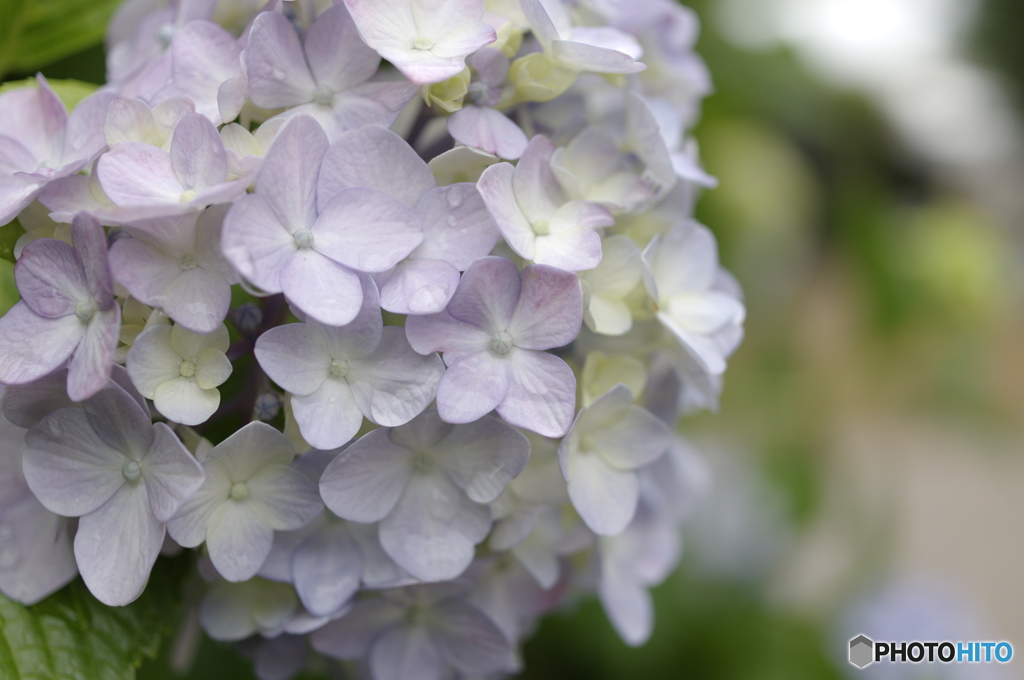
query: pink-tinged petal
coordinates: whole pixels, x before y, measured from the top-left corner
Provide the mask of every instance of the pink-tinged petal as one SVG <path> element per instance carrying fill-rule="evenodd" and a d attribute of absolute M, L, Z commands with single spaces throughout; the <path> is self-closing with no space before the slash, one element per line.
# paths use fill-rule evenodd
<path fill-rule="evenodd" d="M 90 425 L 96 433 L 111 449 L 121 452 L 125 456 L 136 460 L 141 459 L 153 444 L 154 435 L 148 407 L 142 408 L 132 395 L 115 384 L 110 383 L 86 401 L 82 406 Z"/>
<path fill-rule="evenodd" d="M 406 321 L 406 333 L 412 347 L 420 354 L 426 354 L 443 351 L 449 364 L 468 353 L 474 353 L 489 350 L 491 334 L 481 329 L 453 318 L 443 309 L 436 314 L 408 317 Z"/>
<path fill-rule="evenodd" d="M 68 396 L 75 401 L 84 401 L 106 385 L 110 375 L 120 330 L 120 306 L 114 305 L 110 311 L 97 311 L 86 325 L 85 332 L 69 363 L 68 386 Z"/>
<path fill-rule="evenodd" d="M 519 126 L 502 113 L 492 108 L 471 105 L 464 107 L 450 116 L 447 122 L 448 131 L 456 141 L 467 146 L 478 148 L 504 159 L 515 160 L 521 157 L 527 146 L 528 140 Z"/>
<path fill-rule="evenodd" d="M 7 224 L 12 220 L 35 199 L 43 187 L 42 183 L 22 181 L 16 177 L 9 181 L 5 178 L 0 178 L 0 224 Z M 0 143 L 4 139 L 0 137 Z"/>
<path fill-rule="evenodd" d="M 304 249 L 295 253 L 280 272 L 281 287 L 288 300 L 309 316 L 327 325 L 342 326 L 352 321 L 361 308 L 363 296 L 361 283 L 358 275 L 346 267 L 312 250 Z"/>
<path fill-rule="evenodd" d="M 218 88 L 216 101 L 219 120 L 223 122 L 229 122 L 234 120 L 238 117 L 248 98 L 248 81 L 244 75 L 238 75 L 223 82 Z"/>
<path fill-rule="evenodd" d="M 568 491 L 574 506 L 589 528 L 599 535 L 613 536 L 622 532 L 634 517 L 639 496 L 636 472 L 619 470 L 609 466 L 600 455 L 583 453 L 570 456 L 567 463 L 568 475 Z"/>
<path fill-rule="evenodd" d="M 66 109 L 61 101 L 49 86 L 45 79 L 40 74 L 37 78 L 37 86 L 15 89 L 0 96 L 0 110 L 4 110 L 4 120 L 8 131 L 17 131 L 18 141 L 29 150 L 37 161 L 49 160 L 53 162 L 59 162 L 62 150 L 67 118 Z"/>
<path fill-rule="evenodd" d="M 0 135 L 0 176 L 6 175 L 8 176 L 23 172 L 32 172 L 36 170 L 38 161 L 31 151 L 14 138 L 4 135 Z M 9 181 L 10 177 L 4 178 Z"/>
<path fill-rule="evenodd" d="M 551 53 L 553 58 L 559 62 L 575 70 L 588 71 L 599 73 L 622 74 L 638 73 L 646 68 L 644 64 L 637 62 L 630 56 L 619 51 L 570 41 L 556 40 L 551 43 Z"/>
<path fill-rule="evenodd" d="M 450 33 L 437 43 L 430 51 L 435 55 L 442 58 L 457 59 L 459 65 L 464 66 L 466 56 L 497 40 L 496 30 L 488 24 L 481 22 L 474 25 L 470 25 Z M 466 8 L 472 11 L 480 7 L 479 3 L 471 2 L 445 3 L 446 8 L 455 9 L 454 15 L 462 18 L 461 9 Z M 437 13 L 431 13 L 430 18 L 435 22 L 442 19 Z"/>
<path fill-rule="evenodd" d="M 154 203 L 178 203 L 184 190 L 174 171 L 169 153 L 151 145 L 135 142 L 125 142 L 115 146 L 98 160 L 97 171 L 101 186 L 111 201 L 120 206 L 148 206 Z"/>
<path fill-rule="evenodd" d="M 475 258 L 486 256 L 501 237 L 480 193 L 472 183 L 458 183 L 447 186 L 434 188 L 426 193 L 417 204 L 414 211 L 420 219 L 424 234 L 424 241 L 409 257 L 413 259 L 440 260 L 449 263 L 463 272 Z"/>
<path fill-rule="evenodd" d="M 490 256 L 476 259 L 464 273 L 459 286 L 447 308 L 448 313 L 454 318 L 476 327 L 489 334 L 506 330 L 510 324 L 521 293 L 520 273 L 514 263 L 505 258 Z"/>
<path fill-rule="evenodd" d="M 72 219 L 72 242 L 81 259 L 90 294 L 100 310 L 107 311 L 114 305 L 114 287 L 109 265 L 106 234 L 96 218 L 86 213 L 79 213 Z"/>
<path fill-rule="evenodd" d="M 317 390 L 330 373 L 331 358 L 327 345 L 327 341 L 321 326 L 313 323 L 288 324 L 269 329 L 260 336 L 255 345 L 255 355 L 261 367 L 274 382 L 294 395 L 309 395 Z"/>
<path fill-rule="evenodd" d="M 127 460 L 124 454 L 112 448 L 94 431 L 83 410 L 69 408 L 53 412 L 32 428 L 26 436 L 26 448 L 22 463 L 27 483 L 37 498 L 51 511 L 67 517 L 75 517 L 87 514 L 102 506 L 125 482 L 121 471 Z"/>
<path fill-rule="evenodd" d="M 409 345 L 404 329 L 390 326 L 383 329 L 383 337 L 376 352 L 359 360 L 351 362 L 347 379 L 360 410 L 373 422 L 386 426 L 397 426 L 407 423 L 420 413 L 434 400 L 438 381 L 445 370 L 443 362 L 435 353 L 425 356 L 416 353 Z"/>
<path fill-rule="evenodd" d="M 358 314 L 350 323 L 340 327 L 321 326 L 325 338 L 329 356 L 333 358 L 352 360 L 365 358 L 376 350 L 381 341 L 383 329 L 383 321 L 380 310 L 379 297 L 376 285 L 368 275 L 360 275 L 363 293 L 362 305 Z M 318 325 L 314 320 L 309 322 Z"/>
<path fill-rule="evenodd" d="M 30 428 L 47 415 L 61 408 L 78 407 L 80 404 L 71 400 L 66 393 L 67 368 L 61 368 L 31 383 L 19 386 L 8 386 L 3 390 L 2 403 L 4 417 L 19 427 Z M 130 377 L 124 367 L 115 365 L 111 376 L 112 382 L 128 392 L 144 411 L 149 410 L 145 400 L 132 383 Z"/>
<path fill-rule="evenodd" d="M 382 275 L 380 304 L 382 308 L 393 313 L 422 315 L 437 313 L 444 310 L 459 284 L 459 271 L 452 265 L 440 260 L 418 259 L 414 260 L 410 259 L 399 263 L 393 270 Z"/>
<path fill-rule="evenodd" d="M 292 411 L 304 439 L 312 446 L 322 449 L 332 449 L 340 447 L 350 441 L 358 432 L 362 423 L 363 416 L 355 400 L 350 387 L 344 380 L 328 377 L 313 393 L 303 396 L 293 396 L 291 402 Z"/>
<path fill-rule="evenodd" d="M 515 168 L 513 184 L 515 198 L 530 224 L 543 220 L 548 220 L 565 201 L 563 195 L 551 168 L 551 161 L 554 151 L 554 144 L 544 135 L 536 135 L 531 140 Z"/>
<path fill-rule="evenodd" d="M 492 88 L 502 87 L 510 65 L 510 59 L 498 49 L 491 47 L 486 47 L 477 51 L 469 57 L 469 62 L 480 81 Z"/>
<path fill-rule="evenodd" d="M 169 427 L 163 423 L 156 423 L 153 427 L 155 434 L 154 443 L 142 461 L 143 473 L 153 514 L 158 521 L 167 522 L 179 511 L 184 504 L 202 485 L 205 476 L 201 465 L 188 451 Z"/>
<path fill-rule="evenodd" d="M 413 472 L 413 452 L 390 441 L 389 429 L 381 428 L 367 434 L 341 453 L 327 466 L 320 480 L 321 495 L 328 508 L 339 516 L 353 521 L 366 523 L 380 521 L 391 512 L 404 492 Z"/>
<path fill-rule="evenodd" d="M 196 225 L 199 216 L 198 212 L 189 214 L 163 216 L 132 219 L 130 224 L 123 225 L 126 231 L 133 237 L 154 245 L 167 256 L 178 260 L 183 259 L 187 255 L 191 255 L 195 249 Z"/>
<path fill-rule="evenodd" d="M 146 484 L 126 482 L 104 506 L 80 519 L 74 545 L 76 560 L 82 577 L 90 591 L 98 600 L 110 606 L 123 606 L 135 600 L 143 591 L 164 540 L 165 526 L 153 516 L 150 508 Z"/>
<path fill-rule="evenodd" d="M 349 188 L 338 193 L 324 205 L 312 230 L 315 237 L 313 249 L 339 263 L 357 271 L 374 273 L 388 270 L 411 253 L 424 239 L 418 218 L 396 199 L 382 192 L 363 188 Z"/>
<path fill-rule="evenodd" d="M 321 162 L 328 148 L 327 137 L 318 123 L 310 117 L 301 115 L 292 118 L 282 127 L 266 155 L 256 183 L 256 192 L 269 202 L 278 218 L 289 232 L 311 228 L 317 218 L 317 183 Z"/>
<path fill-rule="evenodd" d="M 443 471 L 436 469 L 414 473 L 393 511 L 380 523 L 379 534 L 382 547 L 398 565 L 417 578 L 427 581 L 448 581 L 461 575 L 472 561 L 475 544 L 483 540 L 490 528 L 491 516 L 487 506 L 472 502 Z"/>
<path fill-rule="evenodd" d="M 89 290 L 81 260 L 77 252 L 70 245 L 55 239 L 41 239 L 26 246 L 15 268 L 15 280 L 23 300 L 35 313 L 47 318 L 56 318 L 73 314 L 78 304 L 89 299 Z"/>
<path fill-rule="evenodd" d="M 576 381 L 571 369 L 558 357 L 543 352 L 515 348 L 510 354 L 510 384 L 506 397 L 497 407 L 498 413 L 509 423 L 551 438 L 561 437 L 570 429 L 575 412 Z"/>
<path fill-rule="evenodd" d="M 321 208 L 338 193 L 349 188 L 362 187 L 389 194 L 399 200 L 408 208 L 413 208 L 424 194 L 435 187 L 434 177 L 426 164 L 407 142 L 393 132 L 384 128 L 369 126 L 343 134 L 330 147 L 323 159 L 318 186 L 318 201 Z"/>
<path fill-rule="evenodd" d="M 489 167 L 481 174 L 477 188 L 501 234 L 513 251 L 528 260 L 532 260 L 535 255 L 535 245 L 536 235 L 526 214 L 517 200 L 514 190 L 514 178 L 517 169 L 507 163 L 499 163 Z"/>
<path fill-rule="evenodd" d="M 104 137 L 104 122 L 108 114 L 109 105 L 119 97 L 116 93 L 108 90 L 102 90 L 88 97 L 79 103 L 68 117 L 63 149 L 62 166 L 80 160 L 90 160 L 102 151 L 106 145 Z"/>
<path fill-rule="evenodd" d="M 540 264 L 549 265 L 569 271 L 583 271 L 595 268 L 600 263 L 602 255 L 600 234 L 588 227 L 574 227 L 564 231 L 537 238 L 534 251 L 534 261 Z"/>
<path fill-rule="evenodd" d="M 442 420 L 451 423 L 468 423 L 476 420 L 493 410 L 508 397 L 512 381 L 512 367 L 506 356 L 500 356 L 488 350 L 474 354 L 468 355 L 449 365 L 438 385 L 437 398 L 437 407 Z"/>
<path fill-rule="evenodd" d="M 374 103 L 379 107 L 380 115 L 385 115 L 384 119 L 373 124 L 384 126 L 390 126 L 404 108 L 419 92 L 419 87 L 413 83 L 402 81 L 383 81 L 367 82 L 357 86 L 340 95 L 336 102 L 336 114 L 342 121 L 350 121 L 350 114 L 345 113 L 342 109 L 347 109 L 349 104 L 343 103 L 348 97 L 363 99 Z M 357 129 L 353 126 L 348 129 Z M 363 124 L 372 124 L 368 122 Z"/>
<path fill-rule="evenodd" d="M 321 14 L 306 32 L 304 43 L 305 54 L 315 79 L 319 85 L 328 87 L 335 92 L 341 92 L 364 82 L 374 75 L 381 58 L 360 39 L 354 22 L 343 4 L 336 4 Z"/>
<path fill-rule="evenodd" d="M 273 539 L 273 530 L 260 520 L 249 501 L 228 500 L 221 503 L 210 517 L 206 532 L 206 541 L 211 560 L 220 575 L 230 582 L 247 581 L 255 575 L 269 554 Z"/>
<path fill-rule="evenodd" d="M 209 119 L 197 112 L 184 116 L 175 129 L 170 149 L 171 163 L 178 178 L 184 189 L 198 191 L 224 182 L 227 176 L 227 158 L 222 141 L 216 127 Z"/>
<path fill-rule="evenodd" d="M 279 219 L 270 203 L 259 194 L 251 194 L 243 197 L 235 202 L 225 217 L 221 240 L 223 255 L 239 273 L 264 291 L 272 293 L 281 292 L 282 286 L 280 279 L 281 272 L 297 252 L 294 239 Z"/>
<path fill-rule="evenodd" d="M 293 26 L 284 15 L 276 12 L 263 12 L 257 16 L 252 26 L 245 51 L 246 71 L 249 82 L 250 97 L 256 105 L 266 108 L 275 108 L 293 106 L 311 101 L 316 85 L 309 71 L 298 36 Z"/>
<path fill-rule="evenodd" d="M 521 272 L 521 293 L 508 330 L 513 336 L 515 345 L 522 348 L 541 350 L 564 346 L 573 341 L 579 333 L 582 321 L 583 297 L 579 277 L 573 273 L 545 265 L 531 265 Z"/>
<path fill-rule="evenodd" d="M 53 221 L 61 223 L 70 223 L 77 212 L 86 211 L 96 215 L 101 214 L 114 206 L 103 194 L 99 186 L 96 175 L 89 176 L 78 174 L 73 174 L 48 183 L 39 195 L 39 202 L 52 211 L 49 216 Z M 94 188 L 98 191 L 99 197 L 92 192 Z"/>
<path fill-rule="evenodd" d="M 25 302 L 21 300 L 0 321 L 0 382 L 10 385 L 21 385 L 42 377 L 64 364 L 81 341 L 86 331 L 84 324 L 73 314 L 58 319 L 48 319 L 35 314 Z"/>
<path fill-rule="evenodd" d="M 190 270 L 182 271 L 164 288 L 162 303 L 159 305 L 172 320 L 197 333 L 210 333 L 217 329 L 226 317 L 230 306 L 231 284 L 221 274 L 197 267 Z"/>
<path fill-rule="evenodd" d="M 301 544 L 293 554 L 291 564 L 296 590 L 307 611 L 315 616 L 329 616 L 338 612 L 359 588 L 363 565 L 362 552 L 347 527 L 334 525 L 317 533 Z"/>

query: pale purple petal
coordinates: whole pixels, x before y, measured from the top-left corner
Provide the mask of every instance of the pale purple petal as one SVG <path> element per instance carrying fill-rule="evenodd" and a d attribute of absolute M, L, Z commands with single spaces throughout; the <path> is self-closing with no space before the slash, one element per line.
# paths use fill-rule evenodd
<path fill-rule="evenodd" d="M 309 116 L 300 115 L 292 118 L 282 127 L 266 155 L 256 183 L 256 192 L 269 202 L 280 221 L 290 233 L 312 227 L 317 218 L 317 183 L 321 162 L 328 148 L 327 137 L 318 123 Z"/>
<path fill-rule="evenodd" d="M 323 205 L 319 216 L 312 229 L 315 239 L 314 249 L 335 261 L 357 271 L 374 273 L 387 270 L 411 253 L 424 239 L 418 218 L 396 199 L 382 192 L 363 188 L 349 188 L 340 192 Z"/>
<path fill-rule="evenodd" d="M 497 407 L 498 413 L 509 423 L 538 433 L 548 437 L 561 437 L 570 429 L 575 411 L 576 382 L 572 371 L 563 360 L 553 355 L 538 351 L 515 348 L 511 353 L 511 376 L 507 396 Z"/>
<path fill-rule="evenodd" d="M 464 600 L 449 597 L 435 606 L 432 611 L 435 618 L 431 630 L 447 661 L 461 673 L 471 676 L 485 675 L 513 668 L 515 664 L 514 652 L 502 631 L 489 616 L 476 606 Z"/>
<path fill-rule="evenodd" d="M 428 630 L 422 626 L 415 626 L 404 622 L 385 631 L 373 643 L 369 657 L 369 664 L 374 680 L 443 680 L 446 666 L 441 654 Z"/>
<path fill-rule="evenodd" d="M 260 519 L 249 501 L 228 500 L 221 503 L 210 517 L 206 531 L 206 542 L 212 562 L 222 577 L 231 582 L 247 581 L 255 575 L 269 554 L 273 538 L 273 530 Z"/>
<path fill-rule="evenodd" d="M 86 331 L 85 325 L 73 314 L 57 319 L 47 319 L 34 313 L 24 301 L 20 301 L 0 319 L 0 382 L 11 385 L 24 384 L 40 378 L 63 365 L 81 341 Z"/>
<path fill-rule="evenodd" d="M 453 363 L 460 357 L 489 349 L 491 337 L 489 333 L 474 326 L 455 319 L 443 310 L 435 314 L 420 316 L 409 316 L 406 320 L 406 333 L 412 347 L 420 354 L 444 351 L 447 364 Z"/>
<path fill-rule="evenodd" d="M 473 557 L 475 544 L 483 540 L 490 528 L 491 514 L 487 506 L 472 502 L 442 471 L 436 470 L 413 474 L 396 506 L 381 522 L 379 529 L 381 544 L 387 553 L 404 569 L 414 576 L 426 581 L 445 581 L 458 577 L 469 565 Z"/>
<path fill-rule="evenodd" d="M 169 153 L 151 145 L 135 142 L 125 142 L 115 146 L 97 161 L 97 171 L 100 183 L 107 196 L 118 206 L 148 206 L 152 204 L 179 203 L 181 195 L 185 190 L 174 171 Z"/>
<path fill-rule="evenodd" d="M 232 482 L 246 481 L 265 467 L 272 465 L 287 465 L 291 463 L 295 455 L 293 447 L 282 433 L 266 423 L 254 421 L 241 428 L 215 447 L 209 455 L 219 460 L 225 467 Z"/>
<path fill-rule="evenodd" d="M 316 85 L 309 71 L 298 36 L 289 20 L 282 14 L 275 12 L 263 12 L 257 16 L 250 31 L 245 53 L 250 96 L 256 105 L 266 108 L 275 108 L 300 104 L 311 101 Z"/>
<path fill-rule="evenodd" d="M 353 395 L 351 388 L 344 380 L 328 377 L 316 390 L 307 396 L 293 396 L 291 402 L 293 413 L 303 437 L 310 445 L 323 449 L 330 449 L 339 447 L 351 440 L 357 433 L 362 423 L 363 416 Z"/>
<path fill-rule="evenodd" d="M 28 485 L 39 500 L 51 511 L 64 516 L 75 517 L 90 513 L 105 503 L 125 482 L 121 471 L 127 459 L 123 453 L 113 449 L 96 434 L 83 411 L 76 409 L 62 409 L 47 416 L 26 435 L 26 448 L 23 459 L 23 468 Z"/>
<path fill-rule="evenodd" d="M 146 485 L 139 483 L 125 483 L 102 507 L 80 519 L 74 544 L 75 556 L 81 574 L 90 591 L 98 600 L 110 606 L 123 606 L 133 601 L 142 593 L 164 540 L 165 527 L 152 515 Z"/>
<path fill-rule="evenodd" d="M 581 328 L 583 303 L 582 288 L 577 275 L 554 267 L 543 265 L 530 265 L 520 273 L 522 285 L 517 305 L 507 328 L 517 347 L 539 350 L 565 346 L 575 339 Z"/>
<path fill-rule="evenodd" d="M 424 234 L 424 242 L 413 251 L 409 259 L 441 260 L 450 264 L 463 272 L 475 258 L 486 256 L 501 237 L 481 195 L 472 183 L 458 183 L 429 190 L 415 206 L 415 212 L 420 219 Z"/>
<path fill-rule="evenodd" d="M 171 164 L 184 190 L 201 190 L 224 182 L 227 177 L 227 158 L 222 141 L 216 127 L 209 119 L 199 113 L 191 113 L 183 117 L 175 129 L 170 149 Z"/>
<path fill-rule="evenodd" d="M 90 295 L 83 265 L 78 253 L 65 242 L 54 239 L 41 239 L 26 246 L 15 268 L 15 280 L 23 300 L 35 313 L 48 318 L 56 318 L 74 314 L 75 309 L 80 302 L 88 301 Z"/>
<path fill-rule="evenodd" d="M 346 267 L 313 250 L 304 249 L 296 252 L 281 269 L 280 276 L 281 287 L 287 298 L 306 314 L 322 323 L 335 326 L 341 326 L 351 322 L 362 307 L 363 293 L 359 275 Z"/>
<path fill-rule="evenodd" d="M 476 327 L 489 334 L 507 330 L 520 296 L 520 274 L 514 263 L 505 258 L 489 256 L 475 260 L 465 272 L 458 288 L 447 308 L 447 312 L 454 318 Z"/>
<path fill-rule="evenodd" d="M 322 326 L 306 323 L 302 324 L 289 324 L 269 329 L 260 336 L 255 345 L 255 355 L 262 368 L 271 379 L 287 391 L 299 396 L 313 394 L 330 374 L 331 358 Z"/>
<path fill-rule="evenodd" d="M 637 73 L 647 68 L 644 64 L 637 62 L 630 56 L 619 51 L 590 45 L 579 42 L 556 40 L 551 43 L 551 55 L 558 61 L 574 69 L 590 71 L 598 73 L 623 74 Z"/>
<path fill-rule="evenodd" d="M 410 347 L 403 328 L 389 326 L 383 329 L 383 336 L 379 346 L 373 354 L 351 363 L 347 379 L 360 410 L 375 423 L 386 426 L 396 426 L 405 424 L 421 412 L 434 400 L 438 381 L 445 370 L 441 359 L 435 354 L 424 356 L 417 353 Z"/>
<path fill-rule="evenodd" d="M 554 144 L 544 135 L 536 135 L 531 140 L 515 168 L 513 183 L 515 198 L 530 223 L 549 219 L 565 201 L 551 167 L 551 159 L 554 152 Z"/>
<path fill-rule="evenodd" d="M 499 163 L 489 167 L 483 171 L 477 184 L 477 188 L 483 199 L 501 234 L 516 253 L 529 260 L 533 260 L 536 236 L 529 219 L 517 200 L 514 190 L 514 177 L 517 169 L 507 163 Z"/>
<path fill-rule="evenodd" d="M 409 259 L 398 264 L 393 270 L 380 275 L 380 304 L 382 308 L 393 313 L 422 315 L 438 313 L 445 309 L 459 283 L 459 270 L 448 262 L 430 259 Z"/>
<path fill-rule="evenodd" d="M 635 472 L 619 470 L 611 467 L 598 455 L 584 453 L 570 456 L 568 462 L 568 490 L 574 506 L 591 530 L 603 536 L 613 536 L 622 532 L 635 514 L 638 497 L 638 480 Z"/>
<path fill-rule="evenodd" d="M 448 366 L 438 385 L 437 406 L 442 419 L 450 423 L 467 423 L 478 419 L 497 407 L 508 397 L 512 380 L 512 366 L 507 357 L 498 355 L 488 350 L 469 355 Z"/>
<path fill-rule="evenodd" d="M 226 121 L 222 119 L 218 102 L 218 92 L 222 83 L 241 75 L 240 53 L 241 48 L 233 36 L 216 24 L 206 21 L 193 21 L 175 31 L 171 47 L 173 83 L 156 94 L 154 101 L 163 101 L 171 97 L 186 97 L 195 103 L 195 111 L 204 116 L 217 126 Z"/>
<path fill-rule="evenodd" d="M 329 509 L 339 516 L 353 521 L 366 523 L 379 521 L 391 513 L 411 478 L 413 463 L 413 452 L 390 441 L 388 429 L 381 428 L 367 434 L 335 458 L 324 471 L 320 481 L 321 496 Z"/>
<path fill-rule="evenodd" d="M 341 92 L 366 81 L 376 72 L 380 57 L 360 39 L 355 24 L 344 5 L 339 3 L 323 12 L 311 25 L 305 35 L 304 50 L 314 78 L 319 85 L 326 86 L 335 92 Z"/>
<path fill-rule="evenodd" d="M 142 407 L 135 398 L 116 384 L 111 383 L 83 403 L 83 409 L 89 423 L 97 435 L 112 449 L 120 452 L 127 458 L 138 460 L 142 458 L 153 444 L 155 435 L 151 422 L 148 407 Z"/>
<path fill-rule="evenodd" d="M 528 141 L 521 128 L 504 114 L 492 108 L 469 105 L 464 107 L 450 116 L 447 123 L 448 131 L 456 142 L 486 151 L 504 159 L 515 160 L 520 158 L 527 147 Z"/>
<path fill-rule="evenodd" d="M 231 294 L 231 284 L 221 274 L 199 267 L 183 271 L 165 286 L 159 305 L 169 317 L 186 328 L 198 333 L 210 333 L 217 329 L 226 317 L 230 306 Z"/>
<path fill-rule="evenodd" d="M 188 451 L 169 427 L 161 422 L 153 426 L 155 438 L 152 446 L 142 461 L 143 475 L 148 492 L 153 515 L 159 522 L 166 522 L 171 519 L 202 485 L 204 478 L 203 467 Z"/>
<path fill-rule="evenodd" d="M 299 472 L 289 467 L 281 465 L 270 465 L 261 470 L 248 480 L 249 500 L 260 518 L 276 531 L 289 531 L 297 529 L 308 523 L 324 509 L 315 483 Z"/>
<path fill-rule="evenodd" d="M 151 307 L 163 307 L 167 301 L 164 294 L 167 286 L 183 273 L 179 261 L 173 258 L 157 247 L 139 238 L 122 238 L 114 243 L 109 252 L 111 266 L 115 279 L 129 291 L 134 298 Z"/>
<path fill-rule="evenodd" d="M 369 650 L 371 644 L 381 631 L 402 620 L 405 610 L 383 599 L 370 599 L 357 602 L 343 617 L 331 622 L 311 635 L 310 641 L 314 649 L 325 655 L 342 659 L 355 659 L 365 656 Z"/>
<path fill-rule="evenodd" d="M 110 311 L 97 311 L 85 326 L 85 331 L 69 365 L 68 384 L 68 396 L 75 401 L 82 401 L 93 395 L 105 385 L 109 379 L 120 332 L 120 307 L 115 304 Z M 77 321 L 77 317 L 67 317 Z"/>
<path fill-rule="evenodd" d="M 303 542 L 294 552 L 291 565 L 296 590 L 307 611 L 316 616 L 329 616 L 337 612 L 358 591 L 363 567 L 363 557 L 360 549 L 347 527 L 341 524 L 332 524 Z"/>
<path fill-rule="evenodd" d="M 100 223 L 92 216 L 87 213 L 79 213 L 72 219 L 72 242 L 81 259 L 90 294 L 100 310 L 107 311 L 114 305 L 114 285 L 109 266 L 106 235 Z"/>
<path fill-rule="evenodd" d="M 424 194 L 435 187 L 433 175 L 426 164 L 407 142 L 390 130 L 372 125 L 341 134 L 324 156 L 318 186 L 319 207 L 321 208 L 338 193 L 349 188 L 362 187 L 389 194 L 399 200 L 408 208 L 413 208 Z"/>
<path fill-rule="evenodd" d="M 234 203 L 224 220 L 222 239 L 222 249 L 225 257 L 244 277 L 263 290 L 270 293 L 281 292 L 282 286 L 280 279 L 281 272 L 296 252 L 295 240 L 276 215 L 274 209 L 268 201 L 259 194 L 252 194 L 243 197 Z"/>
<path fill-rule="evenodd" d="M 493 417 L 485 416 L 479 420 L 455 428 L 432 449 L 432 454 L 448 475 L 464 490 L 471 500 L 480 503 L 490 503 L 500 495 L 509 481 L 522 471 L 530 454 L 530 444 L 524 435 Z"/>

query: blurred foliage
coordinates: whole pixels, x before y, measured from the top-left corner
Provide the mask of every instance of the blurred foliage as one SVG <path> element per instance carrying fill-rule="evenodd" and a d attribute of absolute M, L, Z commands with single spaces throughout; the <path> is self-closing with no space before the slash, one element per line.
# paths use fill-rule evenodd
<path fill-rule="evenodd" d="M 25 607 L 0 596 L 0 679 L 13 680 L 132 680 L 143 658 L 154 658 L 158 652 L 162 637 L 172 632 L 176 612 L 180 609 L 182 584 L 194 567 L 190 552 L 176 558 L 159 560 L 151 575 L 148 587 L 136 601 L 124 607 L 108 607 L 97 601 L 79 578 L 58 593 L 31 607 Z"/>
<path fill-rule="evenodd" d="M 122 0 L 0 0 L 0 79 L 11 73 L 30 72 L 47 66 L 61 59 L 101 43 L 108 21 Z"/>

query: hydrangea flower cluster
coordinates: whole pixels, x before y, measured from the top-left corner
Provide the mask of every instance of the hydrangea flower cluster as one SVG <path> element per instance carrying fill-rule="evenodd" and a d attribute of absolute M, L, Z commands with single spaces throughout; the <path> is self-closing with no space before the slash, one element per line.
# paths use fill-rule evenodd
<path fill-rule="evenodd" d="M 21 299 L 0 321 L 0 380 L 3 384 L 0 465 L 0 591 L 24 603 L 36 602 L 80 574 L 98 600 L 117 607 L 138 598 L 159 555 L 194 548 L 205 589 L 197 617 L 213 639 L 248 642 L 261 678 L 284 678 L 299 671 L 311 653 L 356 662 L 376 680 L 497 676 L 519 669 L 518 646 L 544 613 L 596 591 L 615 629 L 633 646 L 649 638 L 653 617 L 648 588 L 664 580 L 680 558 L 679 528 L 707 480 L 698 456 L 672 430 L 681 413 L 716 406 L 727 359 L 741 340 L 745 309 L 737 283 L 719 266 L 714 236 L 690 216 L 696 192 L 715 183 L 701 168 L 688 130 L 710 82 L 693 45 L 698 27 L 694 13 L 670 0 L 274 0 L 172 0 L 161 9 L 130 0 L 110 25 L 107 84 L 68 113 L 46 80 L 0 95 L 0 225 L 17 218 L 27 230 L 18 243 L 15 276 Z"/>

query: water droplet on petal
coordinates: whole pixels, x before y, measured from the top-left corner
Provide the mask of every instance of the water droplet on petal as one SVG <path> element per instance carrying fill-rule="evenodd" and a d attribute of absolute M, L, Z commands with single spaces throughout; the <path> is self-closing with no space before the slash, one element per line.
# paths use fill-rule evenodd
<path fill-rule="evenodd" d="M 460 206 L 463 200 L 462 191 L 461 187 L 451 187 L 447 193 L 447 200 L 449 205 L 453 208 Z"/>
<path fill-rule="evenodd" d="M 458 219 L 453 215 L 449 214 L 446 218 L 447 224 L 452 227 L 458 226 Z"/>

